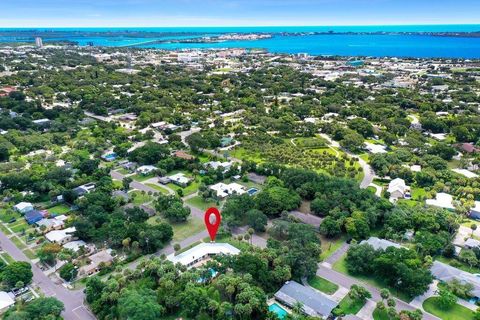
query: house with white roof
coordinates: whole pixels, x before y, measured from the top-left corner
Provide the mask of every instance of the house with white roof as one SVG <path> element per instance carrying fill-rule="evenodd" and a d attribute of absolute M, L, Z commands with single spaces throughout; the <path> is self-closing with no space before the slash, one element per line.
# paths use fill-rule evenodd
<path fill-rule="evenodd" d="M 179 263 L 183 265 L 188 267 L 192 267 L 196 265 L 204 262 L 208 260 L 213 256 L 218 255 L 238 255 L 241 251 L 228 243 L 219 243 L 211 242 L 209 243 L 202 243 L 188 250 L 177 255 L 174 253 L 167 256 L 167 259 L 175 264 Z"/>
<path fill-rule="evenodd" d="M 157 170 L 158 170 L 158 168 L 152 165 L 145 165 L 138 167 L 136 170 L 137 173 L 140 174 L 144 175 L 148 175 Z"/>
<path fill-rule="evenodd" d="M 188 177 L 183 173 L 178 173 L 167 177 L 170 181 L 171 182 L 182 187 L 184 187 L 188 185 L 192 180 L 192 179 Z"/>
<path fill-rule="evenodd" d="M 63 247 L 66 249 L 72 250 L 73 252 L 77 252 L 79 251 L 81 247 L 86 247 L 84 248 L 90 249 L 87 247 L 87 243 L 82 240 L 74 240 L 76 241 L 71 241 L 64 244 Z"/>
<path fill-rule="evenodd" d="M 3 313 L 9 308 L 13 305 L 15 304 L 14 296 L 13 298 L 12 295 L 14 294 L 10 294 L 4 291 L 0 291 L 0 313 Z"/>
<path fill-rule="evenodd" d="M 20 213 L 25 213 L 34 210 L 34 208 L 32 204 L 28 202 L 21 202 L 17 204 L 12 208 Z"/>
<path fill-rule="evenodd" d="M 55 230 L 48 232 L 45 236 L 49 242 L 61 244 L 62 245 L 73 240 L 74 234 L 76 230 L 75 226 L 61 230 Z"/>
<path fill-rule="evenodd" d="M 410 196 L 410 189 L 406 184 L 404 180 L 400 178 L 397 178 L 390 181 L 387 191 L 390 195 L 390 199 L 391 201 L 395 201 L 402 198 L 409 198 Z"/>
<path fill-rule="evenodd" d="M 44 218 L 39 221 L 35 223 L 41 231 L 44 232 L 48 232 L 52 230 L 56 230 L 60 229 L 64 227 L 64 220 L 55 218 Z"/>
<path fill-rule="evenodd" d="M 454 209 L 453 201 L 453 197 L 449 194 L 445 193 L 437 193 L 436 198 L 434 199 L 427 199 L 425 204 L 433 206 L 447 209 L 452 210 Z"/>
<path fill-rule="evenodd" d="M 475 219 L 480 219 L 480 201 L 476 201 L 474 202 L 475 206 L 474 207 L 470 209 L 470 213 L 469 214 L 470 218 Z"/>
<path fill-rule="evenodd" d="M 360 244 L 368 244 L 372 246 L 375 250 L 383 249 L 384 250 L 388 248 L 388 247 L 403 248 L 402 246 L 398 244 L 388 240 L 375 237 L 370 237 L 369 239 L 361 241 Z"/>
<path fill-rule="evenodd" d="M 227 172 L 232 167 L 233 163 L 233 162 L 230 161 L 228 162 L 210 161 L 210 162 L 205 163 L 205 168 L 211 168 L 214 170 L 221 168 L 223 173 Z"/>
<path fill-rule="evenodd" d="M 378 144 L 368 143 L 370 142 L 365 142 L 365 147 L 370 153 L 375 154 L 383 153 L 387 153 L 386 146 Z"/>
<path fill-rule="evenodd" d="M 215 192 L 215 196 L 219 199 L 223 199 L 231 195 L 239 195 L 243 194 L 247 192 L 246 188 L 244 186 L 237 183 L 233 183 L 227 184 L 220 182 L 209 187 L 209 189 Z"/>
<path fill-rule="evenodd" d="M 466 169 L 462 169 L 456 168 L 458 169 L 452 169 L 452 171 L 453 171 L 464 176 L 468 178 L 477 178 L 478 176 L 477 174 Z"/>

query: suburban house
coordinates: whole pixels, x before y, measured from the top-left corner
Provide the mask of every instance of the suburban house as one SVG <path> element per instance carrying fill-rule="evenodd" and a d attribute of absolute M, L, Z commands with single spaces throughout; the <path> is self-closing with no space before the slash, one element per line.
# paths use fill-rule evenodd
<path fill-rule="evenodd" d="M 45 218 L 48 214 L 48 212 L 47 211 L 43 211 L 33 210 L 26 213 L 25 213 L 24 217 L 28 224 L 30 224 L 30 225 L 38 222 Z"/>
<path fill-rule="evenodd" d="M 390 200 L 393 201 L 404 198 L 409 198 L 410 196 L 410 189 L 406 184 L 404 180 L 400 178 L 397 178 L 390 181 L 387 191 L 390 195 Z"/>
<path fill-rule="evenodd" d="M 191 181 L 192 179 L 184 175 L 186 174 L 183 173 L 178 173 L 167 177 L 170 181 L 170 182 L 182 187 L 186 187 Z"/>
<path fill-rule="evenodd" d="M 10 294 L 4 291 L 0 291 L 0 313 L 3 313 L 9 308 L 13 305 L 15 304 L 15 302 L 13 294 Z"/>
<path fill-rule="evenodd" d="M 138 165 L 136 162 L 124 161 L 120 163 L 119 163 L 122 168 L 130 172 L 134 172 Z"/>
<path fill-rule="evenodd" d="M 372 246 L 375 250 L 383 249 L 384 250 L 388 248 L 389 247 L 403 248 L 402 246 L 398 244 L 388 240 L 375 237 L 370 237 L 369 239 L 361 241 L 360 244 L 368 244 Z"/>
<path fill-rule="evenodd" d="M 462 283 L 471 283 L 474 287 L 471 293 L 475 298 L 480 298 L 480 278 L 475 275 L 438 261 L 434 261 L 432 266 L 430 270 L 433 276 L 439 280 L 446 283 L 456 279 Z"/>
<path fill-rule="evenodd" d="M 82 240 L 74 240 L 76 241 L 71 241 L 64 244 L 63 247 L 64 248 L 70 250 L 74 251 L 72 252 L 77 252 L 79 251 L 81 247 L 83 247 L 87 249 L 87 252 L 90 251 L 90 247 L 87 244 L 87 243 Z"/>
<path fill-rule="evenodd" d="M 64 226 L 64 218 L 58 218 L 63 216 L 58 216 L 60 217 L 50 218 L 42 218 L 41 220 L 36 222 L 36 224 L 40 230 L 44 232 L 48 232 L 52 230 L 58 230 L 63 228 Z"/>
<path fill-rule="evenodd" d="M 79 275 L 90 275 L 99 271 L 103 264 L 104 265 L 110 265 L 113 261 L 114 258 L 111 254 L 111 249 L 105 249 L 107 250 L 102 250 L 88 257 L 88 259 L 90 263 L 87 265 L 83 266 L 79 268 Z"/>
<path fill-rule="evenodd" d="M 88 183 L 77 187 L 73 189 L 74 194 L 78 197 L 80 197 L 88 193 L 89 193 L 95 189 L 95 184 L 93 183 Z"/>
<path fill-rule="evenodd" d="M 75 226 L 61 230 L 55 230 L 48 232 L 45 236 L 49 242 L 61 244 L 62 245 L 73 240 L 74 234 L 76 230 Z"/>
<path fill-rule="evenodd" d="M 302 304 L 302 311 L 307 315 L 313 317 L 319 317 L 326 320 L 330 315 L 332 311 L 338 304 L 338 303 L 322 293 L 309 287 L 304 286 L 292 280 L 286 282 L 274 296 L 277 301 L 293 309 L 298 303 Z"/>
<path fill-rule="evenodd" d="M 237 183 L 233 183 L 227 184 L 220 182 L 209 187 L 209 189 L 215 192 L 215 196 L 219 199 L 223 199 L 229 196 L 234 194 L 239 195 L 243 194 L 247 192 L 245 187 L 244 186 Z"/>
<path fill-rule="evenodd" d="M 474 207 L 470 209 L 470 213 L 469 214 L 470 218 L 475 219 L 480 219 L 480 201 L 476 201 L 474 202 L 475 206 Z"/>
<path fill-rule="evenodd" d="M 427 199 L 425 204 L 438 207 L 452 210 L 454 209 L 453 202 L 453 198 L 450 194 L 444 193 L 437 193 L 436 198 L 434 199 Z"/>
<path fill-rule="evenodd" d="M 152 165 L 145 165 L 138 167 L 136 170 L 137 173 L 143 175 L 148 175 L 157 170 L 158 170 L 158 168 Z"/>
<path fill-rule="evenodd" d="M 210 257 L 221 254 L 228 255 L 238 255 L 241 251 L 228 243 L 219 243 L 211 242 L 209 243 L 202 243 L 188 250 L 177 255 L 173 253 L 168 256 L 167 255 L 167 259 L 175 264 L 179 263 L 187 267 L 192 267 L 203 263 L 210 259 Z"/>
<path fill-rule="evenodd" d="M 210 168 L 216 171 L 217 170 L 220 168 L 222 171 L 224 173 L 230 170 L 233 164 L 233 162 L 226 162 L 210 161 L 212 162 L 208 162 L 204 165 L 206 169 Z"/>
<path fill-rule="evenodd" d="M 458 149 L 462 152 L 469 153 L 474 153 L 478 151 L 478 150 L 473 143 L 461 143 L 456 145 Z"/>
<path fill-rule="evenodd" d="M 23 214 L 30 211 L 34 210 L 34 208 L 32 204 L 28 202 L 21 202 L 17 204 L 12 208 L 18 212 Z"/>
<path fill-rule="evenodd" d="M 464 247 L 468 249 L 472 249 L 480 247 L 480 241 L 472 238 L 470 238 L 466 240 L 464 244 Z"/>

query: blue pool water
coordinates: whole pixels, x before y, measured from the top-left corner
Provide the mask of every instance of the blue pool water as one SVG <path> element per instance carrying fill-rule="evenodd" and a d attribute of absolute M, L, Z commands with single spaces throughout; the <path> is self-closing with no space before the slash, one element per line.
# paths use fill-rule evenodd
<path fill-rule="evenodd" d="M 280 319 L 284 319 L 288 313 L 287 312 L 286 310 L 281 307 L 281 306 L 276 303 L 274 303 L 269 306 L 269 311 L 274 312 L 277 316 Z"/>
<path fill-rule="evenodd" d="M 345 26 L 289 27 L 225 27 L 145 28 L 103 28 L 53 29 L 65 32 L 63 38 L 45 38 L 44 43 L 55 40 L 67 40 L 76 41 L 81 45 L 85 45 L 90 42 L 97 46 L 110 46 L 114 47 L 137 44 L 142 48 L 176 49 L 195 48 L 201 49 L 214 48 L 261 48 L 276 53 L 308 53 L 312 55 L 372 56 L 377 57 L 389 56 L 408 57 L 480 58 L 480 38 L 468 37 L 446 37 L 412 34 L 307 34 L 311 32 L 376 32 L 380 31 L 391 32 L 469 32 L 480 31 L 480 25 L 443 25 L 417 26 Z M 230 32 L 277 32 L 272 38 L 266 39 L 246 41 L 228 41 L 217 43 L 161 43 L 140 45 L 145 42 L 158 39 L 176 39 L 217 35 Z M 81 32 L 102 32 L 123 30 L 154 32 L 164 32 L 162 36 L 146 38 L 117 36 L 113 33 L 104 36 L 100 34 L 90 35 Z M 13 41 L 35 41 L 30 39 L 2 36 L 0 42 Z M 278 34 L 278 32 L 303 32 L 303 36 Z M 178 33 L 173 36 L 168 33 Z"/>
<path fill-rule="evenodd" d="M 247 190 L 247 193 L 252 196 L 253 195 L 257 193 L 258 191 L 258 189 L 256 188 L 251 188 Z"/>

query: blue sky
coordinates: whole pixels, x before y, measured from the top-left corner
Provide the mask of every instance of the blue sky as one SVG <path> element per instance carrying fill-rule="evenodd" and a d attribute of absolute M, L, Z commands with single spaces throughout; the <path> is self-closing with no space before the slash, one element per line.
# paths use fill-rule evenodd
<path fill-rule="evenodd" d="M 140 27 L 189 26 L 249 26 L 278 25 L 282 26 L 293 25 L 372 25 L 423 24 L 473 24 L 480 23 L 480 0 L 2 0 L 0 12 L 0 27 L 79 27 L 94 26 L 117 27 L 136 26 Z"/>

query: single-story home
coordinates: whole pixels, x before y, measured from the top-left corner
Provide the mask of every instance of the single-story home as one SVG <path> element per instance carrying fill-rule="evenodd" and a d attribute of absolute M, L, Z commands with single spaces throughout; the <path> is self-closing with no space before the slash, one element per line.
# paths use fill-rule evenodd
<path fill-rule="evenodd" d="M 466 169 L 462 169 L 458 168 L 456 169 L 452 169 L 452 171 L 457 173 L 461 175 L 471 179 L 472 178 L 477 178 L 478 176 L 477 174 L 473 172 Z"/>
<path fill-rule="evenodd" d="M 10 294 L 4 291 L 0 291 L 0 313 L 3 313 L 9 308 L 13 305 L 15 304 L 15 302 L 13 294 Z"/>
<path fill-rule="evenodd" d="M 33 210 L 26 213 L 25 213 L 24 217 L 28 224 L 33 224 L 38 222 L 45 218 L 48 214 L 48 212 L 44 211 Z"/>
<path fill-rule="evenodd" d="M 111 249 L 105 249 L 107 250 L 102 250 L 88 257 L 88 259 L 90 263 L 88 265 L 82 266 L 79 270 L 79 275 L 90 275 L 99 271 L 102 265 L 110 265 L 113 261 L 114 258 L 111 254 Z"/>
<path fill-rule="evenodd" d="M 159 177 L 158 180 L 158 182 L 164 185 L 165 185 L 171 182 L 169 177 Z"/>
<path fill-rule="evenodd" d="M 470 273 L 438 261 L 434 261 L 430 270 L 433 276 L 439 280 L 446 283 L 456 279 L 462 283 L 470 283 L 473 285 L 473 289 L 471 293 L 475 298 L 480 298 L 480 278 Z"/>
<path fill-rule="evenodd" d="M 398 244 L 388 240 L 375 237 L 370 237 L 369 239 L 361 241 L 360 244 L 368 244 L 372 246 L 375 250 L 383 249 L 384 250 L 390 247 L 402 248 L 402 246 Z"/>
<path fill-rule="evenodd" d="M 186 174 L 183 173 L 179 173 L 169 176 L 168 177 L 168 178 L 170 181 L 171 182 L 182 187 L 186 187 L 191 181 L 192 179 L 184 175 Z"/>
<path fill-rule="evenodd" d="M 425 204 L 429 205 L 452 210 L 454 209 L 453 201 L 453 197 L 450 194 L 444 193 L 437 193 L 437 194 L 435 199 L 427 199 Z"/>
<path fill-rule="evenodd" d="M 32 204 L 28 202 L 21 202 L 17 204 L 12 208 L 15 210 L 20 213 L 25 213 L 34 210 L 34 208 Z"/>
<path fill-rule="evenodd" d="M 470 238 L 466 240 L 464 244 L 464 247 L 468 249 L 471 249 L 480 247 L 480 241 L 472 238 Z"/>
<path fill-rule="evenodd" d="M 480 219 L 480 201 L 476 201 L 474 202 L 475 206 L 474 207 L 470 209 L 470 213 L 469 214 L 470 218 L 475 219 Z"/>
<path fill-rule="evenodd" d="M 87 243 L 82 240 L 74 240 L 76 241 L 71 241 L 64 244 L 63 247 L 67 249 L 71 250 L 74 252 L 78 252 L 82 246 L 83 247 L 88 248 L 87 245 Z"/>
<path fill-rule="evenodd" d="M 231 169 L 233 162 L 230 161 L 228 162 L 211 161 L 204 164 L 205 168 L 211 168 L 214 170 L 221 168 L 222 172 L 224 173 Z"/>
<path fill-rule="evenodd" d="M 177 255 L 173 253 L 168 256 L 167 255 L 167 259 L 175 264 L 179 263 L 190 268 L 198 263 L 208 260 L 210 257 L 221 254 L 228 255 L 238 255 L 241 251 L 228 243 L 219 243 L 211 242 L 209 243 L 202 243 L 195 246 L 188 250 Z"/>
<path fill-rule="evenodd" d="M 152 165 L 145 165 L 138 167 L 136 170 L 137 173 L 140 174 L 144 175 L 148 175 L 157 170 L 158 170 L 158 168 Z"/>
<path fill-rule="evenodd" d="M 42 118 L 44 119 L 33 120 L 32 123 L 38 126 L 45 127 L 49 126 L 51 122 L 52 121 L 46 118 Z"/>
<path fill-rule="evenodd" d="M 209 187 L 209 189 L 210 189 L 215 192 L 215 196 L 219 199 L 223 199 L 229 196 L 234 194 L 239 195 L 243 194 L 247 192 L 245 187 L 244 186 L 237 183 L 233 183 L 227 184 L 220 182 Z"/>
<path fill-rule="evenodd" d="M 44 218 L 36 222 L 36 224 L 41 231 L 43 228 L 43 232 L 48 232 L 52 230 L 58 230 L 63 228 L 64 226 L 64 220 L 55 218 Z M 41 227 L 44 226 L 44 228 Z"/>
<path fill-rule="evenodd" d="M 309 287 L 304 286 L 292 280 L 286 282 L 274 296 L 277 301 L 293 309 L 299 302 L 302 306 L 302 311 L 307 315 L 313 317 L 319 317 L 326 320 L 330 315 L 332 311 L 338 304 L 338 303 L 326 295 Z"/>
<path fill-rule="evenodd" d="M 390 181 L 387 191 L 390 195 L 390 199 L 394 201 L 395 201 L 402 198 L 409 198 L 410 196 L 410 189 L 406 184 L 404 180 L 400 178 L 397 178 Z"/>
<path fill-rule="evenodd" d="M 73 240 L 74 234 L 76 230 L 75 226 L 61 230 L 55 230 L 48 232 L 45 236 L 49 242 L 61 244 L 62 245 Z"/>
<path fill-rule="evenodd" d="M 88 183 L 77 187 L 73 189 L 74 194 L 78 197 L 80 197 L 88 193 L 89 193 L 95 189 L 95 184 L 93 183 Z"/>

